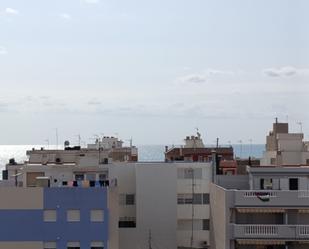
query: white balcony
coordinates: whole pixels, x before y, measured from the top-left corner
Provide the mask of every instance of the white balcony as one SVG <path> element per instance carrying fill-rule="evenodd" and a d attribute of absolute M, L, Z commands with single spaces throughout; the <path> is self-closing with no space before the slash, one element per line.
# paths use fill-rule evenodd
<path fill-rule="evenodd" d="M 235 239 L 272 239 L 297 240 L 309 240 L 309 225 L 276 225 L 244 224 L 246 225 L 238 224 L 231 224 L 230 226 L 232 238 Z"/>

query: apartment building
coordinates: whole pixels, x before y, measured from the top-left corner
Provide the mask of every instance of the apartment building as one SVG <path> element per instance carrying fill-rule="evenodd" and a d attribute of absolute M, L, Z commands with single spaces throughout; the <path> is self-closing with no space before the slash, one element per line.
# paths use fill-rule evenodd
<path fill-rule="evenodd" d="M 309 244 L 309 166 L 272 166 L 260 167 L 248 167 L 248 176 L 220 176 L 217 180 L 218 184 L 212 184 L 210 194 L 211 198 L 211 236 L 212 248 L 217 249 L 303 249 L 308 248 Z M 248 182 L 247 186 L 243 184 L 246 180 Z"/>
<path fill-rule="evenodd" d="M 81 234 L 68 240 L 64 232 L 62 243 L 55 237 L 29 237 L 37 243 L 37 247 L 42 249 L 46 242 L 46 248 L 90 248 L 89 243 L 98 242 L 106 248 L 125 249 L 148 248 L 150 244 L 165 248 L 209 248 L 210 211 L 209 202 L 209 189 L 212 176 L 211 164 L 205 162 L 189 163 L 183 162 L 155 162 L 151 163 L 115 162 L 109 159 L 107 153 L 93 149 L 83 149 L 74 147 L 66 150 L 33 150 L 28 152 L 29 160 L 22 164 L 18 164 L 13 161 L 7 165 L 3 175 L 5 180 L 0 183 L 0 189 L 24 189 L 30 192 L 42 189 L 44 202 L 41 206 L 41 211 L 52 209 L 51 215 L 55 216 L 54 207 L 44 206 L 43 204 L 50 199 L 49 191 L 59 192 L 59 200 L 56 204 L 65 209 L 56 213 L 62 217 L 59 221 L 59 225 L 63 223 L 64 212 L 69 208 L 73 210 L 73 216 L 80 218 L 80 222 L 86 222 L 88 226 L 82 226 L 82 230 L 86 235 L 96 224 L 88 223 L 90 210 L 102 209 L 104 213 L 104 232 L 101 237 L 85 238 Z M 105 204 L 103 208 L 96 206 L 97 200 L 91 195 L 100 195 L 99 191 L 103 191 L 100 203 Z M 61 203 L 61 195 L 64 191 L 64 201 L 73 197 L 73 201 L 68 201 L 67 206 Z M 86 198 L 79 194 L 79 190 L 88 193 Z M 33 223 L 38 222 L 38 216 L 33 216 Z M 67 226 L 68 230 L 75 231 L 74 226 Z M 0 234 L 0 241 L 6 241 L 7 239 Z M 88 204 L 88 210 L 83 207 L 85 200 Z M 8 198 L 3 190 L 2 200 Z M 15 223 L 9 224 L 9 219 L 6 225 L 15 226 Z M 63 247 L 66 242 L 68 247 Z"/>
<path fill-rule="evenodd" d="M 95 188 L 86 188 L 78 187 L 74 188 L 42 187 L 35 187 L 29 188 L 10 186 L 0 186 L 0 196 L 1 200 L 0 205 L 0 249 L 46 249 L 67 248 L 71 249 L 82 248 L 100 249 L 107 248 L 117 248 L 118 241 L 112 239 L 109 233 L 114 230 L 112 221 L 109 220 L 113 205 L 111 203 L 113 199 L 109 197 L 111 191 L 105 187 Z M 41 182 L 45 180 L 41 178 Z"/>
<path fill-rule="evenodd" d="M 309 142 L 303 141 L 304 135 L 303 133 L 290 133 L 288 123 L 279 123 L 276 118 L 276 121 L 273 125 L 273 129 L 266 138 L 266 150 L 261 161 L 261 165 L 309 165 Z"/>
<path fill-rule="evenodd" d="M 220 160 L 234 160 L 234 154 L 233 147 L 230 146 L 226 147 L 220 147 L 217 139 L 217 145 L 214 147 L 206 147 L 203 142 L 201 135 L 198 131 L 196 135 L 188 136 L 184 139 L 184 145 L 178 147 L 174 147 L 168 148 L 168 146 L 165 147 L 165 160 L 168 162 L 174 161 L 197 162 L 208 162 L 212 161 L 212 154 L 215 149 L 217 155 Z"/>

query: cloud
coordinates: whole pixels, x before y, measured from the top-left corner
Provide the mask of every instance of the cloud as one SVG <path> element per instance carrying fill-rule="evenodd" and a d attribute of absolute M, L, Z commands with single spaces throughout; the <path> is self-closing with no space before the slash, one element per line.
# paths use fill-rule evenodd
<path fill-rule="evenodd" d="M 10 8 L 9 7 L 5 9 L 5 13 L 9 15 L 18 15 L 19 13 L 20 12 L 16 9 Z"/>
<path fill-rule="evenodd" d="M 0 47 L 0 55 L 4 55 L 8 53 L 7 49 L 5 47 L 1 46 Z"/>
<path fill-rule="evenodd" d="M 187 83 L 191 83 L 198 84 L 205 83 L 207 81 L 207 77 L 205 75 L 199 74 L 192 74 L 179 78 L 180 82 Z"/>
<path fill-rule="evenodd" d="M 179 78 L 178 81 L 178 82 L 185 83 L 197 84 L 206 83 L 208 79 L 212 78 L 215 76 L 231 76 L 236 74 L 236 72 L 227 70 L 210 69 L 206 69 L 200 73 L 190 74 Z"/>
<path fill-rule="evenodd" d="M 285 66 L 287 67 L 276 68 L 272 68 L 264 69 L 263 72 L 266 76 L 273 77 L 289 77 L 297 75 L 302 75 L 309 74 L 309 68 L 297 68 L 290 66 Z"/>
<path fill-rule="evenodd" d="M 63 19 L 67 20 L 71 20 L 72 18 L 72 16 L 70 14 L 66 13 L 61 13 L 59 16 Z"/>
<path fill-rule="evenodd" d="M 93 100 L 91 100 L 86 103 L 89 105 L 101 105 L 101 102 L 99 101 Z"/>
<path fill-rule="evenodd" d="M 207 76 L 216 75 L 232 75 L 236 73 L 234 71 L 226 70 L 210 69 L 206 69 L 205 72 L 205 74 L 209 75 Z"/>

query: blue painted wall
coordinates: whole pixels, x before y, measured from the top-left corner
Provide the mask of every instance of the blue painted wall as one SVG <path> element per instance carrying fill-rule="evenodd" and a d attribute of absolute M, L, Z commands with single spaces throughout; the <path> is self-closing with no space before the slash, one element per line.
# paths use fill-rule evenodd
<path fill-rule="evenodd" d="M 89 249 L 91 241 L 103 241 L 107 249 L 108 231 L 108 220 L 107 197 L 107 192 L 106 188 L 46 188 L 44 191 L 44 209 L 53 209 L 57 210 L 57 222 L 44 222 L 43 217 L 43 210 L 0 210 L 0 241 L 57 241 L 57 248 L 66 248 L 67 241 L 80 241 L 81 249 Z M 104 222 L 90 222 L 90 211 L 93 209 L 104 209 Z M 80 222 L 67 222 L 66 213 L 68 209 L 79 209 L 81 218 Z"/>

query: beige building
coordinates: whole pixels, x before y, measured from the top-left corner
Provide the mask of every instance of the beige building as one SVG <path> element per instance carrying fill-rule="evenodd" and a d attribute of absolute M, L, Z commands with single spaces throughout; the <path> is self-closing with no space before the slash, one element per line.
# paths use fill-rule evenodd
<path fill-rule="evenodd" d="M 279 123 L 277 122 L 273 124 L 273 129 L 266 138 L 266 150 L 261 161 L 261 165 L 309 165 L 309 143 L 304 141 L 303 142 L 304 134 L 302 133 L 289 133 L 288 123 Z"/>

